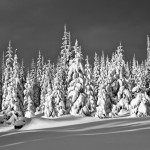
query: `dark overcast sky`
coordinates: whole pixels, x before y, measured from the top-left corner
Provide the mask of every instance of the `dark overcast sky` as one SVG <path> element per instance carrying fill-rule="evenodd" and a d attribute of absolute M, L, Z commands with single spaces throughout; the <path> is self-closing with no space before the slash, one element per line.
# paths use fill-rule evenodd
<path fill-rule="evenodd" d="M 63 28 L 64 24 L 67 24 L 67 29 L 71 31 L 72 39 L 72 43 L 77 38 L 82 47 L 84 54 L 90 55 L 92 61 L 95 51 L 100 54 L 102 50 L 109 55 L 115 50 L 121 40 L 125 51 L 125 55 L 127 59 L 131 59 L 135 52 L 137 59 L 141 60 L 146 58 L 146 35 L 150 33 L 150 7 L 149 0 L 80 0 L 0 0 L 0 54 L 2 54 L 2 51 L 6 49 L 9 40 L 12 40 L 14 48 L 18 48 L 19 57 L 24 59 L 26 64 L 30 63 L 32 58 L 37 56 L 39 49 L 45 57 L 50 59 L 55 62 L 59 52 L 60 52 L 61 40 L 63 33 Z"/>

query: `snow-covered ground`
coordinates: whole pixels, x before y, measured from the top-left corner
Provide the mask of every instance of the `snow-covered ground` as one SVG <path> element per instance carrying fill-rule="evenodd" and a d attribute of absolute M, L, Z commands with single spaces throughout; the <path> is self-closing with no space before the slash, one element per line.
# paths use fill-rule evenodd
<path fill-rule="evenodd" d="M 34 149 L 38 150 L 45 149 L 71 149 L 69 150 L 78 149 L 103 149 L 101 150 L 108 149 L 134 149 L 139 150 L 143 149 L 147 149 L 150 145 L 149 139 L 150 137 L 150 118 L 146 117 L 140 118 L 122 117 L 110 119 L 98 119 L 91 117 L 83 117 L 67 115 L 65 116 L 53 119 L 47 119 L 39 117 L 35 117 L 30 121 L 20 130 L 15 130 L 10 126 L 0 128 L 0 149 L 22 150 L 29 149 L 27 150 Z"/>

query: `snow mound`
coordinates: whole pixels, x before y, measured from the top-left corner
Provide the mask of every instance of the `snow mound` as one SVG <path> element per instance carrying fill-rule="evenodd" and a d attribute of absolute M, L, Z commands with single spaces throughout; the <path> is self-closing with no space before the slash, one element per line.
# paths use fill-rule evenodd
<path fill-rule="evenodd" d="M 66 115 L 67 116 L 63 116 L 58 118 L 49 118 L 51 119 L 43 118 L 33 118 L 29 123 L 24 126 L 21 130 L 31 130 L 38 129 L 51 128 L 60 127 L 74 125 L 78 124 L 82 124 L 92 122 L 100 121 L 99 119 L 91 117 L 82 117 L 78 116 Z"/>

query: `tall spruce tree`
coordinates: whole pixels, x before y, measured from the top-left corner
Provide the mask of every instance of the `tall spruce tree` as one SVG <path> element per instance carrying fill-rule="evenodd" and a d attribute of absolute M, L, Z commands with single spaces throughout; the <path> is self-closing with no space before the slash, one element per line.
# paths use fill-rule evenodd
<path fill-rule="evenodd" d="M 78 46 L 78 42 L 76 39 L 75 45 L 74 47 L 75 57 L 70 63 L 68 75 L 68 79 L 67 79 L 69 84 L 68 91 L 68 98 L 66 106 L 68 114 L 69 112 L 73 115 L 79 114 L 82 115 L 88 115 L 89 113 L 89 111 L 86 104 L 87 102 L 85 91 L 85 84 L 84 69 L 82 63 L 82 59 L 83 59 L 82 55 L 81 48 L 82 47 Z"/>
<path fill-rule="evenodd" d="M 60 60 L 59 60 L 61 64 L 62 70 L 62 78 L 63 84 L 62 82 L 63 86 L 64 100 L 64 102 L 66 106 L 67 92 L 68 85 L 67 80 L 67 75 L 69 70 L 69 66 L 70 60 L 74 59 L 73 58 L 73 54 L 71 46 L 71 39 L 70 32 L 67 31 L 66 24 L 64 27 L 64 34 L 62 40 L 63 42 L 62 43 L 60 55 L 61 55 L 60 58 Z"/>
<path fill-rule="evenodd" d="M 21 82 L 20 81 L 19 73 L 20 69 L 19 71 L 20 67 L 19 69 L 20 66 L 18 62 L 18 58 L 17 53 L 14 54 L 13 65 L 13 74 L 12 79 L 13 77 L 12 86 L 12 90 L 13 98 L 11 102 L 12 104 L 13 110 L 14 110 L 19 113 L 20 116 L 24 116 L 24 112 L 23 103 L 24 100 L 23 95 L 23 86 Z"/>
<path fill-rule="evenodd" d="M 96 102 L 94 92 L 94 84 L 92 78 L 92 66 L 90 65 L 88 55 L 85 60 L 86 61 L 85 66 L 85 92 L 87 96 L 87 104 L 89 111 L 89 115 L 94 115 L 94 114 L 96 110 Z"/>
<path fill-rule="evenodd" d="M 94 90 L 95 94 L 94 92 L 95 98 L 97 101 L 98 88 L 99 84 L 100 70 L 100 66 L 99 55 L 98 57 L 97 53 L 95 53 L 94 59 L 94 63 L 93 74 L 93 78 L 94 86 Z"/>
<path fill-rule="evenodd" d="M 147 37 L 147 64 L 146 64 L 148 69 L 150 69 L 150 42 L 148 34 Z"/>
<path fill-rule="evenodd" d="M 2 90 L 3 94 L 2 106 L 2 110 L 10 109 L 11 108 L 10 101 L 12 99 L 11 94 L 12 96 L 11 91 L 11 87 L 13 72 L 12 64 L 13 62 L 13 53 L 11 43 L 11 41 L 9 41 L 9 44 L 7 49 L 6 54 L 5 68 L 3 73 L 4 75 L 3 86 Z"/>
<path fill-rule="evenodd" d="M 26 82 L 24 86 L 25 86 L 24 95 L 24 103 L 25 117 L 30 118 L 34 117 L 35 116 L 34 112 L 35 114 L 35 110 L 33 98 L 34 98 L 33 95 L 34 97 L 33 84 L 33 80 L 31 76 L 30 77 L 30 72 L 28 72 L 26 78 Z"/>

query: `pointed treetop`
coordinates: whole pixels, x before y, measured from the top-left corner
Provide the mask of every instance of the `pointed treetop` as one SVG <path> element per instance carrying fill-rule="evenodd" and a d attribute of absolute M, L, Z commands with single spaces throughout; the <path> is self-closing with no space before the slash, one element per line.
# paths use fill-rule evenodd
<path fill-rule="evenodd" d="M 78 40 L 76 38 L 75 45 L 76 46 L 78 46 Z"/>
<path fill-rule="evenodd" d="M 11 45 L 11 40 L 9 40 L 9 48 Z"/>
<path fill-rule="evenodd" d="M 99 61 L 98 55 L 95 51 L 94 60 L 95 61 Z"/>
<path fill-rule="evenodd" d="M 122 46 L 123 48 L 121 41 L 120 42 L 120 43 L 118 47 L 117 48 L 118 50 L 122 50 Z"/>
<path fill-rule="evenodd" d="M 122 46 L 121 40 L 120 42 L 120 46 Z"/>
<path fill-rule="evenodd" d="M 88 67 L 90 66 L 89 62 L 89 58 L 87 54 L 85 61 L 86 62 L 85 66 Z"/>
<path fill-rule="evenodd" d="M 7 52 L 5 52 L 10 54 L 13 53 L 11 44 L 11 40 L 10 40 L 8 45 Z"/>
<path fill-rule="evenodd" d="M 31 70 L 35 70 L 35 65 L 34 58 L 32 58 L 31 66 Z"/>
<path fill-rule="evenodd" d="M 85 61 L 87 62 L 85 63 L 89 63 L 89 58 L 87 54 Z"/>
<path fill-rule="evenodd" d="M 24 61 L 22 57 L 21 65 L 23 68 L 24 65 Z"/>
<path fill-rule="evenodd" d="M 13 53 L 11 43 L 11 41 L 9 41 L 9 45 L 6 52 L 6 57 L 5 55 L 6 59 L 6 66 L 10 66 L 12 61 L 13 61 L 13 57 L 12 59 L 13 55 L 12 56 Z"/>
<path fill-rule="evenodd" d="M 42 58 L 41 63 L 43 67 L 44 64 L 44 56 L 42 56 Z"/>
<path fill-rule="evenodd" d="M 41 56 L 41 53 L 39 49 L 39 56 Z"/>
<path fill-rule="evenodd" d="M 40 65 L 41 63 L 41 58 L 42 60 L 41 56 L 42 58 L 41 53 L 39 49 L 39 52 L 37 60 L 37 65 Z"/>
<path fill-rule="evenodd" d="M 17 53 L 17 49 L 15 49 L 15 55 Z"/>
<path fill-rule="evenodd" d="M 64 26 L 64 32 L 66 33 L 67 32 L 66 27 L 66 23 Z"/>
<path fill-rule="evenodd" d="M 102 57 L 104 57 L 104 51 L 102 49 Z"/>
<path fill-rule="evenodd" d="M 11 44 L 12 44 L 11 40 L 10 39 L 8 46 L 8 50 L 11 50 L 12 48 Z"/>
<path fill-rule="evenodd" d="M 11 45 L 12 43 L 10 39 L 8 47 L 8 51 L 12 52 L 12 46 Z"/>
<path fill-rule="evenodd" d="M 75 54 L 77 53 L 78 49 L 78 40 L 76 38 L 75 45 L 73 46 Z"/>

